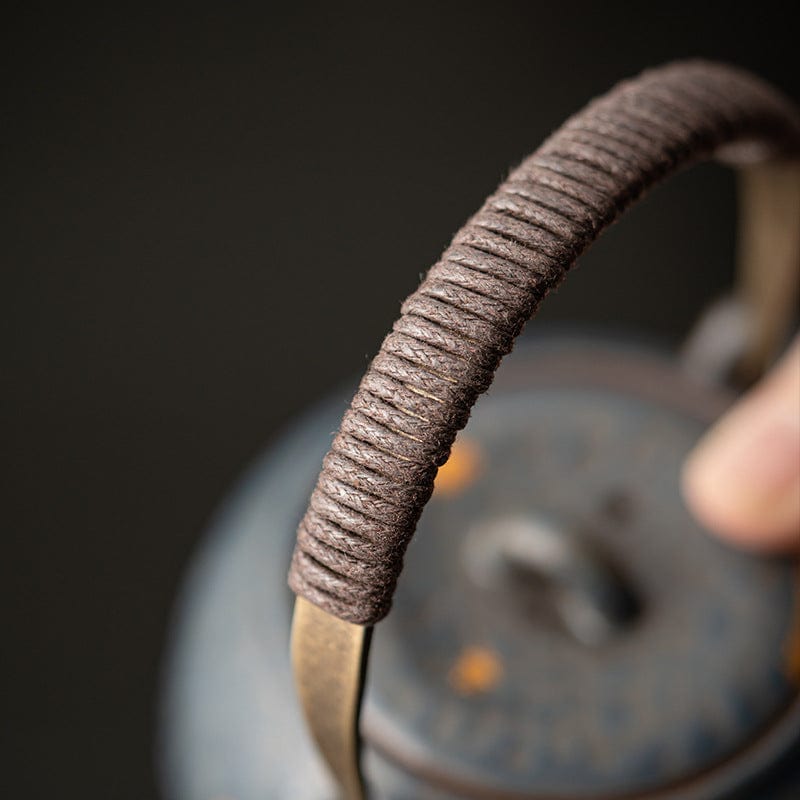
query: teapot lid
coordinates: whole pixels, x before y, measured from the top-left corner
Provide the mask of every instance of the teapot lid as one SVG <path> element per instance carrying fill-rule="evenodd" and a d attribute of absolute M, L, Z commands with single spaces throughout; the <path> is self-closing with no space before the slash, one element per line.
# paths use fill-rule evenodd
<path fill-rule="evenodd" d="M 797 647 L 796 565 L 782 559 L 754 557 L 724 544 L 701 529 L 680 500 L 679 477 L 682 462 L 697 438 L 730 397 L 687 380 L 673 363 L 631 348 L 568 341 L 523 348 L 500 371 L 493 391 L 479 402 L 421 519 L 391 613 L 375 633 L 365 720 L 366 737 L 391 759 L 464 797 L 643 797 L 687 784 L 701 786 L 723 763 L 748 758 L 748 749 L 779 721 L 796 696 L 798 675 L 788 660 L 789 646 Z"/>

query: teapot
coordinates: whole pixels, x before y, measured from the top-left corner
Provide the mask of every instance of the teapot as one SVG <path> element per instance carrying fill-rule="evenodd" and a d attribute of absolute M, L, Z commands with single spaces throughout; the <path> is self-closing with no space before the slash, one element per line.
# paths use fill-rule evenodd
<path fill-rule="evenodd" d="M 571 118 L 515 169 L 467 223 L 411 296 L 357 388 L 331 397 L 300 418 L 253 466 L 224 504 L 190 570 L 175 610 L 161 696 L 159 759 L 165 795 L 176 800 L 488 799 L 503 800 L 797 798 L 800 794 L 800 577 L 797 559 L 747 554 L 710 536 L 680 502 L 679 466 L 702 433 L 771 362 L 789 331 L 800 273 L 800 113 L 772 87 L 738 68 L 705 61 L 682 61 L 655 68 L 619 85 Z M 710 306 L 677 354 L 610 336 L 519 334 L 540 303 L 599 234 L 646 191 L 681 168 L 711 157 L 735 167 L 740 175 L 739 266 L 735 290 Z"/>

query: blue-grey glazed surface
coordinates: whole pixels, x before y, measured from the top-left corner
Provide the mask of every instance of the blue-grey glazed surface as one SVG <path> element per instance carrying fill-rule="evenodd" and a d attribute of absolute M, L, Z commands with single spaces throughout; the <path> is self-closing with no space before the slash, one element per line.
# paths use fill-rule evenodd
<path fill-rule="evenodd" d="M 482 468 L 469 490 L 447 500 L 436 495 L 423 514 L 391 615 L 376 629 L 365 708 L 367 773 L 376 798 L 442 800 L 465 795 L 458 785 L 494 798 L 502 791 L 569 798 L 646 792 L 711 766 L 744 747 L 748 755 L 668 796 L 694 799 L 727 797 L 796 738 L 799 720 L 785 722 L 755 749 L 749 743 L 787 707 L 795 691 L 783 675 L 782 646 L 791 622 L 792 565 L 750 558 L 717 542 L 698 529 L 678 500 L 677 475 L 681 459 L 701 431 L 713 404 L 692 417 L 684 407 L 698 406 L 693 398 L 676 398 L 650 380 L 671 367 L 661 363 L 651 375 L 636 360 L 640 354 L 585 342 L 577 347 L 618 389 L 573 370 L 547 376 L 553 358 L 563 366 L 576 344 L 520 345 L 501 372 L 495 388 L 480 401 L 464 434 L 481 450 Z M 177 605 L 164 675 L 159 758 L 162 783 L 169 800 L 326 800 L 336 795 L 306 735 L 293 693 L 288 654 L 291 596 L 284 581 L 296 525 L 346 402 L 341 396 L 305 416 L 253 466 L 218 515 L 188 575 Z M 620 564 L 642 601 L 641 615 L 617 635 L 594 647 L 578 643 L 551 621 L 531 615 L 500 593 L 473 584 L 462 547 L 480 523 L 511 513 L 542 515 L 604 547 Z M 472 645 L 491 649 L 502 663 L 502 679 L 484 692 L 464 694 L 450 680 L 455 659 Z M 797 796 L 797 767 L 788 763 L 777 786 L 742 795 L 781 800 Z M 645 401 L 601 362 L 610 356 L 645 381 Z M 607 520 L 608 498 L 624 489 L 629 507 L 624 519 Z"/>

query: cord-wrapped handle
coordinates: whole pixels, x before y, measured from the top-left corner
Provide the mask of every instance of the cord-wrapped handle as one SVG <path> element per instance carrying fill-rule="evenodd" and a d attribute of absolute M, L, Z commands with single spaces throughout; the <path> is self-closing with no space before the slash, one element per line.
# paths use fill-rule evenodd
<path fill-rule="evenodd" d="M 405 551 L 432 488 L 437 468 L 446 461 L 456 433 L 464 426 L 477 396 L 488 388 L 498 364 L 548 291 L 559 283 L 579 255 L 623 211 L 660 179 L 695 161 L 715 156 L 740 163 L 800 154 L 800 116 L 793 104 L 770 86 L 737 68 L 700 61 L 674 63 L 622 83 L 570 119 L 509 176 L 465 225 L 402 308 L 402 313 L 365 375 L 329 451 L 299 530 L 289 578 L 291 589 L 341 620 L 367 625 L 376 622 L 388 612 Z"/>

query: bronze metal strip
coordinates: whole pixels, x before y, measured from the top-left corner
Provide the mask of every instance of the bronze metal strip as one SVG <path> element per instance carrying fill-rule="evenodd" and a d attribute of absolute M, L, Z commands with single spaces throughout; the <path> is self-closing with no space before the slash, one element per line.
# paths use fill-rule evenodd
<path fill-rule="evenodd" d="M 358 721 L 365 676 L 365 670 L 372 628 L 341 620 L 299 596 L 295 601 L 291 641 L 291 652 L 295 682 L 309 730 L 340 788 L 343 800 L 366 800 L 366 790 L 360 767 L 360 741 Z"/>
<path fill-rule="evenodd" d="M 745 380 L 756 378 L 768 368 L 784 343 L 797 306 L 800 283 L 800 161 L 762 163 L 742 168 L 738 172 L 738 197 L 739 209 L 737 255 L 738 259 L 737 292 L 747 314 L 746 349 L 738 366 L 739 377 Z"/>

